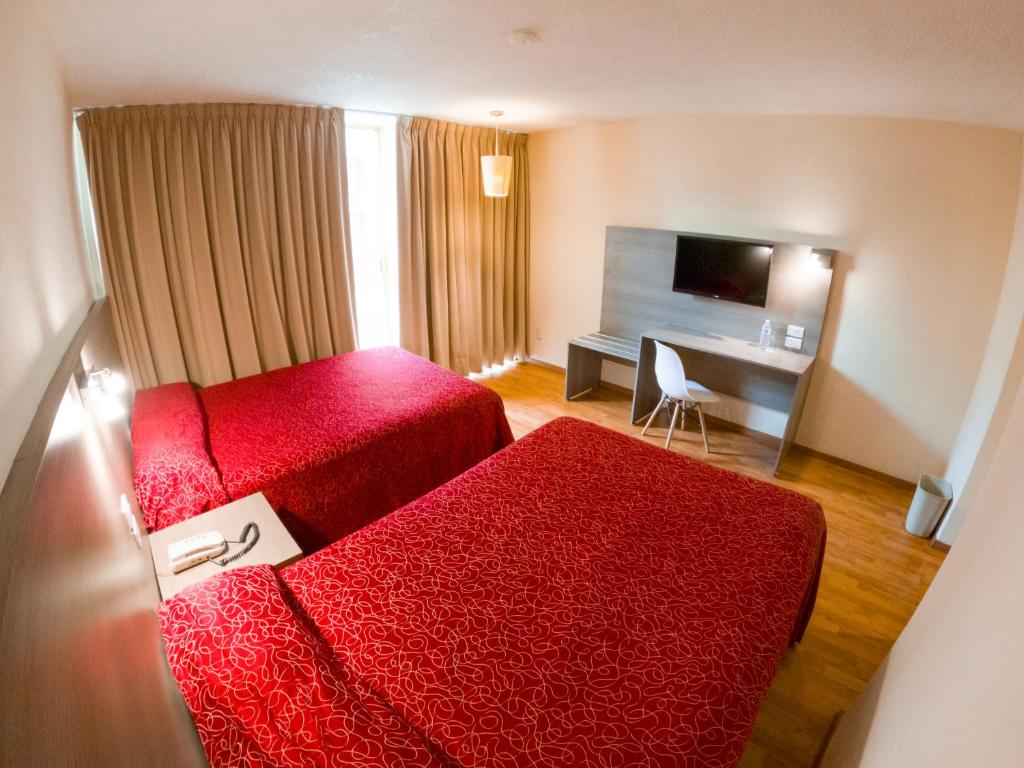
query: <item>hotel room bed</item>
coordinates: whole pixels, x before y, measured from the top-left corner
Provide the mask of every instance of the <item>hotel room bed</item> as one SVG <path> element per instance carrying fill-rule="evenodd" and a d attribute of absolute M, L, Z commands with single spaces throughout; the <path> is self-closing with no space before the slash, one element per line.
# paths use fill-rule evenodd
<path fill-rule="evenodd" d="M 184 382 L 138 391 L 132 421 L 136 492 L 149 530 L 157 530 L 236 499 L 262 491 L 306 553 L 318 549 L 437 487 L 513 441 L 500 398 L 490 390 L 396 347 L 353 352 L 200 389 Z"/>
<path fill-rule="evenodd" d="M 195 586 L 160 606 L 160 620 L 170 663 L 214 768 L 229 765 L 334 765 L 591 766 L 636 765 L 727 767 L 737 763 L 785 647 L 801 638 L 812 609 L 824 550 L 825 524 L 819 504 L 798 494 L 698 462 L 575 419 L 556 419 L 422 498 L 276 574 L 267 567 L 241 568 Z"/>

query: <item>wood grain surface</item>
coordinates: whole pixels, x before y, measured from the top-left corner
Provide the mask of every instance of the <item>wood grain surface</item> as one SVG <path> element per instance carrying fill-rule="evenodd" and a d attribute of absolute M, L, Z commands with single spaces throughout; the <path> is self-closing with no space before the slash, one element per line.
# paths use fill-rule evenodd
<path fill-rule="evenodd" d="M 816 499 L 823 505 L 830 530 L 817 606 L 804 640 L 784 657 L 741 762 L 741 768 L 809 768 L 836 713 L 849 708 L 903 629 L 943 560 L 944 554 L 902 529 L 914 486 L 793 446 L 777 477 L 771 476 L 778 440 L 708 419 L 712 454 L 705 455 L 698 426 L 690 419 L 684 432 L 677 429 L 672 450 L 707 462 L 792 489 Z M 522 364 L 477 379 L 503 396 L 510 423 L 517 438 L 557 416 L 571 415 L 638 437 L 641 427 L 629 423 L 630 394 L 604 384 L 585 398 L 567 403 L 563 396 L 563 372 L 532 364 Z M 659 446 L 664 442 L 664 429 L 652 429 L 644 439 Z"/>

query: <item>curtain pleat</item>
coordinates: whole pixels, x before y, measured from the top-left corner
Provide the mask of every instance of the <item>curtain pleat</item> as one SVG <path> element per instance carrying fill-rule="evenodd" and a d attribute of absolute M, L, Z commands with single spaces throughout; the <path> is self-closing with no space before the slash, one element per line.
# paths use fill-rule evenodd
<path fill-rule="evenodd" d="M 356 337 L 345 158 L 344 116 L 341 109 L 271 105 L 194 104 L 91 109 L 77 118 L 84 145 L 109 295 L 122 352 L 137 387 L 186 380 L 203 386 L 355 349 Z"/>
<path fill-rule="evenodd" d="M 400 342 L 404 347 L 462 374 L 526 356 L 527 281 L 529 258 L 529 190 L 527 136 L 501 134 L 499 151 L 513 156 L 513 177 L 508 198 L 486 198 L 483 193 L 480 158 L 493 152 L 494 131 L 422 118 L 400 118 L 398 132 Z"/>

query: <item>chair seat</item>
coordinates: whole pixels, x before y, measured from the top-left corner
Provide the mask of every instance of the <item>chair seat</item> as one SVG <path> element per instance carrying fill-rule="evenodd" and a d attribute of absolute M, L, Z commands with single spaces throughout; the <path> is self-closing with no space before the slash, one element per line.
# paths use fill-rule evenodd
<path fill-rule="evenodd" d="M 718 402 L 720 399 L 718 395 L 697 382 L 690 380 L 686 380 L 686 386 L 688 395 L 687 399 L 694 402 L 709 403 Z"/>

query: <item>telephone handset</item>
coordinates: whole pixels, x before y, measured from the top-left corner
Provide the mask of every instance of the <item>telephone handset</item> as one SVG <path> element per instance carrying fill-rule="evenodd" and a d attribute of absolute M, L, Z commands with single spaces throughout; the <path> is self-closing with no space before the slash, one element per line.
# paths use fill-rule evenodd
<path fill-rule="evenodd" d="M 168 560 L 172 573 L 176 574 L 181 572 L 222 554 L 227 550 L 228 545 L 222 534 L 218 531 L 210 531 L 183 539 L 168 545 Z"/>
<path fill-rule="evenodd" d="M 224 554 L 228 548 L 228 542 L 219 531 L 209 531 L 168 544 L 168 560 L 172 573 L 176 574 Z M 260 532 L 255 522 L 248 522 L 243 529 L 238 542 L 244 545 L 239 551 L 228 557 L 215 561 L 218 565 L 225 566 L 247 554 L 258 543 Z"/>

